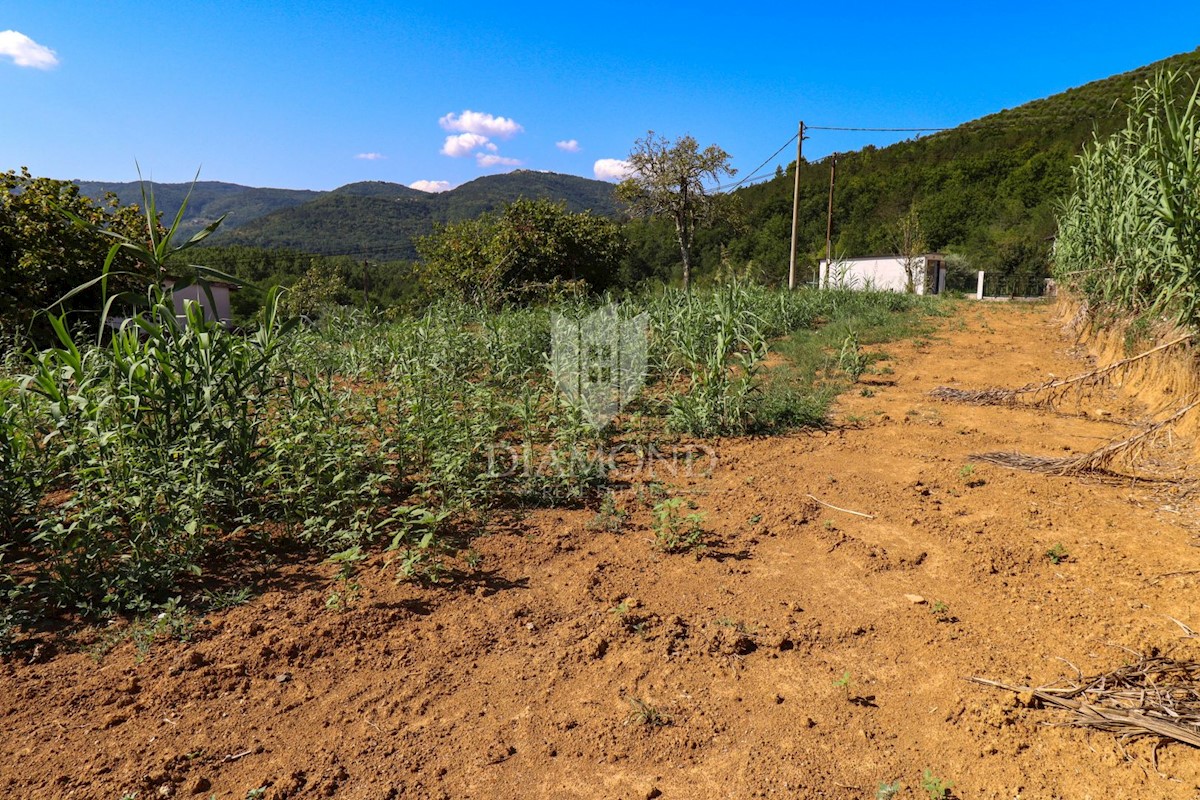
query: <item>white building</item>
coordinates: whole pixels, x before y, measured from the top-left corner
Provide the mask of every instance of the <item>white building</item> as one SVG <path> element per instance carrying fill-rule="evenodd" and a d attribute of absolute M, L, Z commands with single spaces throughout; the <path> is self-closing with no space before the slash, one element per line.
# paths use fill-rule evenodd
<path fill-rule="evenodd" d="M 163 283 L 164 289 L 170 291 L 177 316 L 183 317 L 185 312 L 185 301 L 190 300 L 198 302 L 204 311 L 206 319 L 215 319 L 228 326 L 231 319 L 231 309 L 230 292 L 240 287 L 230 283 L 221 281 L 210 281 L 209 284 L 215 309 L 211 307 L 208 296 L 199 284 L 193 284 L 174 290 L 174 281 L 166 278 Z"/>
<path fill-rule="evenodd" d="M 873 256 L 860 258 L 834 259 L 831 270 L 827 259 L 821 259 L 819 269 L 820 287 L 903 292 L 907 290 L 908 280 L 903 257 L 897 256 Z M 916 294 L 939 294 L 945 291 L 946 271 L 945 257 L 939 254 L 924 254 L 913 259 L 914 287 Z"/>

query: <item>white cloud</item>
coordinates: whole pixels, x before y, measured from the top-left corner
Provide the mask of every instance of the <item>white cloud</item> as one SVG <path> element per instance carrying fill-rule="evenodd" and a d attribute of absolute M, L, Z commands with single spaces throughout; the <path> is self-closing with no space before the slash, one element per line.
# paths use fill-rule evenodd
<path fill-rule="evenodd" d="M 48 70 L 58 65 L 59 61 L 54 51 L 36 42 L 24 34 L 13 30 L 0 31 L 0 56 L 10 57 L 17 66 Z"/>
<path fill-rule="evenodd" d="M 629 177 L 633 171 L 628 161 L 617 159 L 607 158 L 605 159 L 600 159 L 594 162 L 594 174 L 597 179 L 602 180 L 619 181 Z"/>
<path fill-rule="evenodd" d="M 444 130 L 475 134 L 503 139 L 507 139 L 524 131 L 523 127 L 511 118 L 497 117 L 490 114 L 468 110 L 464 110 L 461 114 L 448 113 L 439 119 L 439 124 Z"/>
<path fill-rule="evenodd" d="M 496 153 L 498 152 L 498 146 L 492 142 L 488 142 L 485 147 L 489 152 Z"/>
<path fill-rule="evenodd" d="M 556 142 L 556 147 L 562 151 L 574 153 L 581 150 L 578 140 L 573 139 Z"/>
<path fill-rule="evenodd" d="M 462 134 L 448 136 L 440 152 L 445 155 L 453 157 L 463 157 L 468 155 L 476 149 L 488 143 L 488 137 L 475 133 L 467 132 Z"/>
<path fill-rule="evenodd" d="M 372 161 L 385 159 L 388 157 L 378 152 L 369 152 L 365 153 L 359 153 L 354 156 L 355 159 Z"/>
<path fill-rule="evenodd" d="M 523 163 L 517 159 L 491 154 L 477 153 L 476 158 L 478 165 L 482 167 L 488 167 L 500 165 L 507 166 L 519 166 Z"/>
<path fill-rule="evenodd" d="M 453 188 L 452 184 L 448 181 L 440 180 L 418 180 L 408 185 L 410 188 L 425 192 L 434 193 L 444 192 Z"/>

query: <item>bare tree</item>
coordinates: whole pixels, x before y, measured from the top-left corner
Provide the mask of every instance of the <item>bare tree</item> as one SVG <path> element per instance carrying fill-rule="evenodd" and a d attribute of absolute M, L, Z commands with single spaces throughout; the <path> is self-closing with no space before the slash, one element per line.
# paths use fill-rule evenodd
<path fill-rule="evenodd" d="M 628 203 L 635 213 L 670 218 L 674 223 L 683 265 L 683 287 L 689 289 L 691 269 L 691 250 L 696 229 L 713 220 L 720 196 L 713 194 L 706 181 L 715 183 L 723 176 L 736 175 L 736 170 L 729 165 L 730 155 L 716 145 L 711 145 L 701 151 L 694 137 L 686 135 L 672 143 L 650 130 L 645 137 L 636 141 L 628 159 L 632 174 L 618 186 L 618 195 Z"/>

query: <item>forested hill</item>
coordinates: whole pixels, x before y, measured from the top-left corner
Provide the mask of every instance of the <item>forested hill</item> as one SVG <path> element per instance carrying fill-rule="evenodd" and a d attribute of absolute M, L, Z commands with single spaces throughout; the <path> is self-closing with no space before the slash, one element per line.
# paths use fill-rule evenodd
<path fill-rule="evenodd" d="M 396 183 L 368 181 L 349 184 L 328 192 L 247 187 L 222 182 L 198 182 L 192 192 L 183 224 L 185 234 L 196 231 L 228 212 L 228 217 L 210 243 L 288 249 L 324 255 L 353 255 L 382 260 L 415 259 L 414 237 L 432 232 L 434 223 L 473 218 L 519 198 L 560 200 L 572 211 L 591 211 L 614 219 L 622 214 L 610 183 L 575 176 L 518 169 L 509 173 L 482 177 L 445 192 L 431 195 Z M 140 184 L 76 181 L 85 195 L 100 199 L 106 190 L 114 192 L 123 203 L 141 202 Z M 173 218 L 188 191 L 190 184 L 154 184 L 155 199 L 166 221 Z"/>
<path fill-rule="evenodd" d="M 571 212 L 588 211 L 616 218 L 621 214 L 612 184 L 570 175 L 522 170 L 509 173 L 482 177 L 445 192 L 433 195 L 386 183 L 404 192 L 389 193 L 380 187 L 368 191 L 363 184 L 351 184 L 300 206 L 277 211 L 213 236 L 213 244 L 233 244 L 267 248 L 283 247 L 323 255 L 347 254 L 381 260 L 415 259 L 414 238 L 432 232 L 435 223 L 474 218 L 483 213 L 494 211 L 519 198 L 561 200 Z"/>
<path fill-rule="evenodd" d="M 1123 123 L 1134 87 L 1162 68 L 1180 69 L 1200 78 L 1200 54 L 1198 50 L 981 118 L 944 132 L 878 149 L 871 147 L 837 156 L 833 235 L 835 252 L 847 257 L 895 251 L 892 230 L 897 219 L 914 204 L 919 213 L 929 249 L 959 254 L 965 267 L 1019 275 L 1044 274 L 1049 242 L 1055 231 L 1054 206 L 1069 188 L 1072 159 L 1094 132 L 1109 133 Z M 759 276 L 779 279 L 787 269 L 794 166 L 770 181 L 736 191 L 744 214 L 740 231 L 714 232 L 705 238 L 704 269 L 714 271 L 721 259 L 718 236 L 724 239 L 726 259 L 736 265 L 752 261 Z M 824 255 L 830 159 L 801 163 L 800 248 L 802 264 L 809 269 Z"/>
<path fill-rule="evenodd" d="M 152 187 L 157 208 L 168 223 L 173 219 L 184 199 L 191 193 L 182 226 L 184 232 L 189 234 L 201 229 L 225 214 L 229 215 L 225 225 L 236 226 L 279 209 L 297 206 L 322 196 L 321 191 L 250 187 L 231 183 L 211 181 L 197 181 L 194 187 L 189 183 L 153 183 Z M 137 181 L 120 183 L 76 180 L 81 193 L 96 200 L 102 198 L 107 191 L 115 194 L 123 204 L 142 203 L 142 185 Z"/>

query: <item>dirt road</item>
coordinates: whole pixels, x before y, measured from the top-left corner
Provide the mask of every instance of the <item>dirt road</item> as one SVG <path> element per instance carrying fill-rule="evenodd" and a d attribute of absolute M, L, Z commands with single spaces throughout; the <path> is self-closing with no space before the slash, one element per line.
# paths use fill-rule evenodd
<path fill-rule="evenodd" d="M 1100 394 L 1060 410 L 961 406 L 929 399 L 933 387 L 1015 386 L 1082 371 L 1087 365 L 1045 306 L 964 305 L 927 338 L 885 346 L 886 368 L 843 397 L 832 431 L 721 442 L 711 475 L 665 477 L 663 490 L 693 503 L 712 539 L 703 557 L 654 550 L 649 507 L 658 495 L 646 484 L 621 491 L 607 531 L 592 510 L 535 512 L 503 523 L 475 544 L 484 561 L 477 576 L 436 590 L 392 582 L 392 571 L 369 568 L 348 611 L 328 611 L 330 567 L 289 567 L 252 603 L 210 617 L 187 641 L 155 645 L 141 662 L 128 642 L 101 659 L 67 650 L 0 666 L 0 796 L 8 798 L 245 797 L 261 786 L 266 798 L 874 798 L 881 783 L 901 782 L 898 798 L 929 797 L 922 778 L 950 783 L 959 798 L 1195 798 L 1200 784 L 1200 753 L 1178 744 L 1154 751 L 1151 741 L 1120 742 L 1110 734 L 1041 724 L 1065 719 L 1056 711 L 1025 707 L 1016 695 L 966 682 L 968 675 L 1036 685 L 1066 676 L 1114 669 L 1134 652 L 1179 646 L 1176 655 L 1197 655 L 1168 616 L 1200 628 L 1199 574 L 1170 574 L 1200 569 L 1193 509 L 1183 486 L 1040 476 L 968 462 L 970 453 L 1008 449 L 1048 456 L 1086 452 L 1125 430 L 1140 411 L 1134 398 Z M 1167 448 L 1153 452 L 1164 470 L 1186 457 Z"/>

